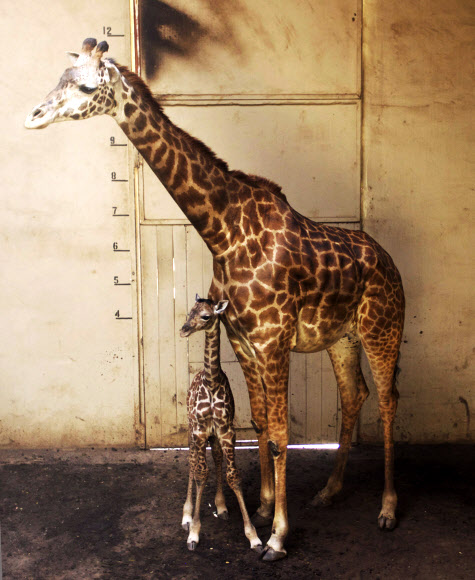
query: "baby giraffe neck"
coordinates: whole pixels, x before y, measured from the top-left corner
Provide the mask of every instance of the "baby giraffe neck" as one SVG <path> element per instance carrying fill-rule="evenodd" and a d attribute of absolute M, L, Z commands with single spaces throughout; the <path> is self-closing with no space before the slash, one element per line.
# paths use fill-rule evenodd
<path fill-rule="evenodd" d="M 213 325 L 209 330 L 205 331 L 204 367 L 205 371 L 205 375 L 208 385 L 211 390 L 218 384 L 218 380 L 221 373 L 220 358 L 220 326 L 219 317 L 217 317 Z"/>

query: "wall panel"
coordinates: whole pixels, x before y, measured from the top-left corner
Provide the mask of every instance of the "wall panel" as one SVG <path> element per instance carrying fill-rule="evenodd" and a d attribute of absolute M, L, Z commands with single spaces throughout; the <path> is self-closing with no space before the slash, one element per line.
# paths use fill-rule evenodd
<path fill-rule="evenodd" d="M 247 98 L 266 96 L 273 98 L 301 95 L 319 95 L 358 96 L 360 89 L 360 0 L 313 0 L 309 2 L 305 0 L 274 0 L 270 2 L 259 0 L 171 0 L 165 2 L 143 0 L 141 4 L 141 20 L 142 69 L 153 90 L 163 95 L 171 95 L 183 98 L 210 96 L 217 99 L 225 99 L 234 95 Z"/>
<path fill-rule="evenodd" d="M 475 244 L 473 222 L 473 184 L 475 180 L 473 127 L 475 83 L 473 72 L 473 28 L 475 5 L 468 0 L 455 1 L 390 2 L 372 0 L 365 3 L 365 92 L 364 131 L 366 172 L 363 194 L 363 216 L 365 229 L 377 238 L 392 255 L 401 271 L 406 293 L 407 306 L 404 338 L 401 353 L 399 382 L 400 398 L 395 433 L 398 440 L 414 442 L 474 441 L 475 432 L 470 414 L 475 405 L 473 361 L 474 316 L 473 311 L 473 248 Z M 362 440 L 378 440 L 382 438 L 381 422 L 377 418 L 377 401 L 374 393 L 363 407 Z"/>
<path fill-rule="evenodd" d="M 2 75 L 5 80 L 5 111 L 2 141 L 2 209 L 0 230 L 2 234 L 0 308 L 3 322 L 0 337 L 0 447 L 72 447 L 90 445 L 134 445 L 137 441 L 135 428 L 139 421 L 136 320 L 116 321 L 114 314 L 117 310 L 129 316 L 135 308 L 135 287 L 133 205 L 127 183 L 111 184 L 111 171 L 128 176 L 127 147 L 111 148 L 108 139 L 123 134 L 111 118 L 97 118 L 82 122 L 57 124 L 40 131 L 28 131 L 23 127 L 26 116 L 56 85 L 61 74 L 70 63 L 64 51 L 79 51 L 85 36 L 101 39 L 103 25 L 124 36 L 108 38 L 111 54 L 126 64 L 129 60 L 129 5 L 128 1 L 80 2 L 53 0 L 47 4 L 20 0 L 14 3 L 3 3 L 0 12 L 2 53 L 11 55 L 2 61 Z M 132 240 L 128 255 L 113 253 L 113 242 L 128 244 Z M 121 219 L 112 217 L 114 205 L 132 217 Z M 132 286 L 114 287 L 115 275 Z"/>
<path fill-rule="evenodd" d="M 243 0 L 235 3 L 172 0 L 166 3 L 140 1 L 140 31 L 139 46 L 141 70 L 152 89 L 166 105 L 166 113 L 178 126 L 204 142 L 232 168 L 273 180 L 281 186 L 289 201 L 298 211 L 318 221 L 343 222 L 354 228 L 360 217 L 360 2 L 353 0 L 339 0 L 335 2 L 268 2 Z M 155 280 L 160 274 L 160 253 L 175 262 L 175 297 L 169 290 L 157 300 L 168 300 L 161 322 L 159 312 L 144 310 L 144 339 L 150 340 L 154 348 L 144 347 L 145 368 L 157 368 L 157 363 L 147 361 L 156 348 L 162 358 L 162 348 L 168 348 L 166 373 L 146 374 L 145 395 L 147 426 L 147 446 L 186 443 L 186 425 L 178 391 L 184 389 L 184 369 L 188 368 L 190 381 L 203 366 L 204 333 L 192 335 L 187 343 L 178 336 L 179 318 L 193 306 L 196 293 L 206 297 L 212 277 L 212 257 L 184 215 L 146 164 L 142 172 L 140 218 L 144 241 L 154 237 L 148 229 L 163 237 L 163 245 L 157 244 L 157 262 L 144 262 L 143 280 Z M 296 442 L 336 441 L 338 426 L 338 401 L 336 385 L 327 354 L 292 356 L 290 387 L 291 440 Z M 242 371 L 223 332 L 221 361 L 231 381 L 236 403 L 236 425 L 242 438 L 252 437 L 247 389 Z M 174 427 L 159 419 L 170 401 L 175 401 L 167 411 L 167 420 L 181 416 Z M 154 287 L 147 283 L 143 286 L 144 304 L 150 305 L 150 298 L 144 294 Z M 177 282 L 184 255 L 186 259 L 186 273 Z M 164 321 L 175 311 L 176 328 Z M 187 290 L 178 297 L 177 286 L 184 282 Z M 166 272 L 162 287 L 172 283 Z M 173 248 L 167 237 L 173 235 Z M 181 227 L 185 234 L 175 235 Z"/>

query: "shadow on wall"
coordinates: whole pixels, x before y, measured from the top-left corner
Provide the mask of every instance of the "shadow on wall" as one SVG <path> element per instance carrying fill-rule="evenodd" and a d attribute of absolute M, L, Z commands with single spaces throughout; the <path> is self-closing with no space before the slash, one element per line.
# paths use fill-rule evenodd
<path fill-rule="evenodd" d="M 147 48 L 145 62 L 142 62 L 147 79 L 153 79 L 157 77 L 163 60 L 168 55 L 185 58 L 194 52 L 198 44 L 207 34 L 207 30 L 192 18 L 159 0 L 143 0 L 140 4 L 140 27 L 141 45 Z"/>
<path fill-rule="evenodd" d="M 237 32 L 237 22 L 246 22 L 246 26 L 269 44 L 270 40 L 263 24 L 255 21 L 242 0 L 202 0 L 199 7 L 200 21 L 194 16 L 179 10 L 160 0 L 141 0 L 139 9 L 141 45 L 147 49 L 142 54 L 142 65 L 147 79 L 152 81 L 157 78 L 164 60 L 169 56 L 176 58 L 190 58 L 199 52 L 200 45 L 206 43 L 218 45 L 228 51 L 238 63 L 246 59 L 246 44 Z"/>

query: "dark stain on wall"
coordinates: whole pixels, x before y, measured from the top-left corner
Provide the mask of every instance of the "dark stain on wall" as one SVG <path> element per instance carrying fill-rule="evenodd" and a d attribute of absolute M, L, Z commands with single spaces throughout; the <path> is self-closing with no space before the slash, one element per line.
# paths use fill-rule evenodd
<path fill-rule="evenodd" d="M 203 10 L 200 14 L 200 21 L 184 11 L 175 8 L 165 1 L 159 0 L 140 0 L 139 5 L 140 43 L 142 48 L 141 57 L 141 64 L 147 80 L 152 81 L 156 79 L 165 58 L 184 59 L 195 58 L 203 44 L 207 43 L 217 50 L 224 51 L 231 55 L 237 66 L 244 66 L 247 60 L 249 49 L 240 32 L 244 27 L 257 38 L 267 51 L 275 51 L 272 36 L 265 23 L 256 18 L 254 13 L 249 8 L 249 0 L 203 0 Z"/>
<path fill-rule="evenodd" d="M 148 79 L 156 78 L 164 58 L 170 55 L 181 58 L 186 58 L 195 51 L 196 46 L 207 33 L 206 29 L 192 18 L 184 13 L 159 0 L 143 0 L 140 4 L 140 36 L 141 46 L 146 48 L 146 55 L 142 51 L 142 66 Z"/>

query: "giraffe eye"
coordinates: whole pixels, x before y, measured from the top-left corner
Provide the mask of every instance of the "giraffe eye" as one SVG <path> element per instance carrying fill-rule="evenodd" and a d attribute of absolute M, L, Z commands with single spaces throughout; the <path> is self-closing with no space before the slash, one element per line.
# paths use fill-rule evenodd
<path fill-rule="evenodd" d="M 205 314 L 201 315 L 201 318 L 204 320 L 208 320 L 212 317 L 210 315 L 206 315 Z"/>
<path fill-rule="evenodd" d="M 98 87 L 93 87 L 85 85 L 80 85 L 79 88 L 79 90 L 87 94 L 91 94 L 96 91 Z"/>

